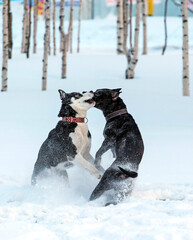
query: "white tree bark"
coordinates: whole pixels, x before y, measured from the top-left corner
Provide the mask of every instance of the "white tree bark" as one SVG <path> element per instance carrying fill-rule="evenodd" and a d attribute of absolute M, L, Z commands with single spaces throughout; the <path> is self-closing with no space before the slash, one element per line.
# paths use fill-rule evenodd
<path fill-rule="evenodd" d="M 74 0 L 71 0 L 70 16 L 70 23 L 69 27 L 70 25 L 68 33 L 69 37 L 69 41 L 70 45 L 69 44 L 70 49 L 70 53 L 72 53 L 72 48 L 73 34 L 73 18 L 74 4 Z"/>
<path fill-rule="evenodd" d="M 125 53 L 127 46 L 128 30 L 128 0 L 123 0 L 123 47 Z"/>
<path fill-rule="evenodd" d="M 126 71 L 126 79 L 130 79 L 134 78 L 134 70 L 136 66 L 138 59 L 138 44 L 139 36 L 140 24 L 141 6 L 141 0 L 137 0 L 136 3 L 136 19 L 135 28 L 134 45 L 134 49 L 130 51 L 127 51 L 126 54 L 128 65 L 128 67 Z"/>
<path fill-rule="evenodd" d="M 28 15 L 27 23 L 27 27 L 26 42 L 26 53 L 28 59 L 29 57 L 30 45 L 31 29 L 31 14 L 32 0 L 29 0 Z"/>
<path fill-rule="evenodd" d="M 124 37 L 123 26 L 123 0 L 117 0 L 117 52 L 118 54 L 122 54 L 123 52 L 123 41 Z"/>
<path fill-rule="evenodd" d="M 26 43 L 27 29 L 28 13 L 28 0 L 24 0 L 24 11 L 23 20 L 22 35 L 22 48 L 21 52 L 24 53 L 26 53 Z"/>
<path fill-rule="evenodd" d="M 37 30 L 38 14 L 38 0 L 34 0 L 34 10 L 33 8 L 34 12 L 34 21 L 33 36 L 33 53 L 36 53 L 37 51 Z"/>
<path fill-rule="evenodd" d="M 143 54 L 146 55 L 147 55 L 147 0 L 142 0 L 142 7 L 143 23 Z"/>
<path fill-rule="evenodd" d="M 49 0 L 45 0 L 45 26 L 44 43 L 44 49 L 43 64 L 43 68 L 42 85 L 42 90 L 46 90 L 47 88 L 47 73 L 48 57 L 49 40 L 49 36 L 50 20 L 50 11 Z"/>
<path fill-rule="evenodd" d="M 53 53 L 55 57 L 56 54 L 56 38 L 55 29 L 56 15 L 56 0 L 53 0 L 53 16 L 52 14 L 53 18 Z"/>
<path fill-rule="evenodd" d="M 8 70 L 8 0 L 4 0 L 3 3 L 3 52 L 2 69 L 2 90 L 0 91 L 7 91 L 7 82 L 8 76 L 7 78 Z"/>
<path fill-rule="evenodd" d="M 86 7 L 87 11 L 87 19 L 90 19 L 90 0 L 86 0 L 86 5 L 87 9 Z"/>
<path fill-rule="evenodd" d="M 62 32 L 63 36 L 63 41 L 65 42 L 63 42 L 62 57 L 62 79 L 65 79 L 66 77 L 67 61 L 67 56 L 68 40 L 68 34 L 64 34 L 64 32 Z"/>
<path fill-rule="evenodd" d="M 183 67 L 183 96 L 190 96 L 189 83 L 189 47 L 188 30 L 188 21 L 187 4 L 187 0 L 181 0 L 182 19 L 183 31 Z"/>
<path fill-rule="evenodd" d="M 79 11 L 79 15 L 78 22 L 79 20 L 78 31 L 78 38 L 77 49 L 77 53 L 79 53 L 80 49 L 80 35 L 81 21 L 81 16 L 82 4 L 82 0 L 80 0 Z"/>
<path fill-rule="evenodd" d="M 12 39 L 12 17 L 10 0 L 8 0 L 8 43 L 9 41 L 8 46 L 9 59 L 13 58 L 12 57 L 12 44 L 13 46 Z"/>
<path fill-rule="evenodd" d="M 60 24 L 59 28 L 60 34 L 60 50 L 61 52 L 63 48 L 62 43 L 63 45 L 63 39 L 64 25 L 64 8 L 65 0 L 61 0 L 60 3 Z"/>
<path fill-rule="evenodd" d="M 48 31 L 48 53 L 50 56 L 51 52 L 51 37 L 50 24 L 51 15 L 50 2 L 49 4 L 49 12 L 48 10 L 49 18 L 48 16 L 49 20 Z"/>

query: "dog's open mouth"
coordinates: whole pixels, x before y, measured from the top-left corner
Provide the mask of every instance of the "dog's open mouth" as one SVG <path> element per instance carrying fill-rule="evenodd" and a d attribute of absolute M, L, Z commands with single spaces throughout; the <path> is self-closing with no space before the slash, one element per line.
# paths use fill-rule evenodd
<path fill-rule="evenodd" d="M 95 102 L 93 98 L 91 99 L 86 100 L 83 102 L 86 102 L 90 104 L 94 104 Z"/>

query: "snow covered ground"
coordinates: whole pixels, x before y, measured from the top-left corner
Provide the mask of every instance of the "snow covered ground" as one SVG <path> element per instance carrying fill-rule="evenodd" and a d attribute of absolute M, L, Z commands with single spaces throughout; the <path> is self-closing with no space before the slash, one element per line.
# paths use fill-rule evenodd
<path fill-rule="evenodd" d="M 14 46 L 13 59 L 9 61 L 8 92 L 0 93 L 0 239 L 7 240 L 70 240 L 74 239 L 85 240 L 115 240 L 119 239 L 140 240 L 193 240 L 193 109 L 193 97 L 182 97 L 181 27 L 181 20 L 177 18 L 169 18 L 169 48 L 165 56 L 161 56 L 161 47 L 164 41 L 163 30 L 163 18 L 148 18 L 149 52 L 147 56 L 140 55 L 134 80 L 124 80 L 124 73 L 126 66 L 126 60 L 124 56 L 117 56 L 115 51 L 116 43 L 116 19 L 109 18 L 105 20 L 87 21 L 82 22 L 81 54 L 68 55 L 68 77 L 65 81 L 60 79 L 61 71 L 61 55 L 49 56 L 48 89 L 45 93 L 41 91 L 42 62 L 42 47 L 43 21 L 40 23 L 38 53 L 27 60 L 25 56 L 20 54 L 21 32 L 21 9 L 15 5 L 14 12 Z M 64 187 L 60 179 L 54 177 L 43 182 L 36 188 L 31 187 L 30 182 L 31 175 L 39 148 L 49 132 L 59 120 L 57 116 L 60 106 L 60 99 L 57 91 L 60 87 L 67 92 L 87 90 L 93 90 L 104 87 L 111 88 L 122 87 L 123 91 L 121 95 L 127 105 L 128 110 L 136 120 L 143 136 L 145 145 L 145 153 L 139 171 L 139 175 L 132 196 L 128 199 L 116 206 L 103 207 L 103 201 L 87 202 L 90 194 L 98 182 L 95 178 L 83 170 L 75 167 L 69 170 L 70 188 Z M 101 112 L 94 108 L 88 111 L 89 127 L 92 134 L 92 153 L 94 156 L 103 139 L 102 133 L 105 121 Z M 112 152 L 107 152 L 103 158 L 103 164 L 106 169 L 112 162 Z M 191 94 L 193 95 L 192 79 L 193 73 L 193 53 L 191 49 L 190 58 Z M 190 39 L 191 48 L 193 45 L 193 35 Z M 75 22 L 75 32 L 78 27 Z"/>

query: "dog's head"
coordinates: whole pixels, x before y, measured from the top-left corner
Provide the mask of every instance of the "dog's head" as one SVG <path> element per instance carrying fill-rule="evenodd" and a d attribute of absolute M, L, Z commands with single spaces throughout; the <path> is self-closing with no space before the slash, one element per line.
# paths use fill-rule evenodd
<path fill-rule="evenodd" d="M 62 101 L 62 104 L 61 109 L 58 115 L 60 117 L 68 116 L 75 117 L 76 117 L 77 114 L 85 113 L 87 110 L 95 105 L 95 103 L 93 99 L 94 95 L 93 92 L 86 92 L 82 93 L 82 94 L 78 92 L 66 93 L 63 90 L 59 89 L 58 92 L 59 90 L 60 97 Z"/>
<path fill-rule="evenodd" d="M 132 179 L 137 177 L 139 173 L 125 169 L 119 166 L 115 168 L 113 167 L 109 167 L 105 172 L 102 178 L 99 183 L 96 187 L 92 193 L 90 197 L 90 201 L 94 200 L 98 198 L 104 194 L 107 191 L 114 189 L 115 194 L 120 194 L 124 191 L 123 188 L 128 188 L 128 192 L 130 190 L 131 184 Z"/>
<path fill-rule="evenodd" d="M 112 107 L 117 104 L 117 101 L 121 92 L 121 88 L 117 88 L 119 89 L 99 89 L 94 92 L 94 101 L 96 102 L 95 107 L 103 111 L 107 106 Z"/>

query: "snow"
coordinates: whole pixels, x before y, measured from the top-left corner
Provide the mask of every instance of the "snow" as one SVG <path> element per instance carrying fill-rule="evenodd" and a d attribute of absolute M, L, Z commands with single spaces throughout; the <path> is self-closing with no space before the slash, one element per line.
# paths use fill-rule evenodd
<path fill-rule="evenodd" d="M 115 51 L 116 43 L 116 19 L 110 18 L 104 20 L 86 21 L 82 22 L 81 54 L 68 54 L 68 78 L 64 80 L 60 79 L 61 71 L 61 54 L 49 56 L 48 88 L 45 92 L 41 92 L 42 62 L 42 49 L 43 21 L 40 20 L 38 47 L 38 54 L 32 54 L 27 61 L 25 56 L 20 54 L 21 32 L 21 8 L 15 5 L 14 14 L 15 18 L 14 39 L 14 46 L 13 59 L 9 61 L 8 92 L 0 92 L 0 239 L 6 240 L 71 240 L 75 239 L 84 240 L 107 240 L 111 239 L 148 240 L 193 240 L 193 164 L 192 160 L 193 152 L 193 97 L 182 97 L 181 24 L 181 18 L 168 18 L 169 34 L 168 50 L 165 55 L 161 57 L 161 47 L 164 41 L 163 30 L 163 19 L 153 17 L 148 19 L 149 52 L 147 56 L 141 55 L 141 50 L 134 80 L 125 80 L 124 75 L 126 64 L 125 56 L 117 56 Z M 35 188 L 30 185 L 30 179 L 40 146 L 47 136 L 49 131 L 57 125 L 60 100 L 57 90 L 61 88 L 67 92 L 87 90 L 94 90 L 105 87 L 110 88 L 122 87 L 122 97 L 127 105 L 128 111 L 132 114 L 140 129 L 145 143 L 145 153 L 139 171 L 139 175 L 132 196 L 118 205 L 103 207 L 103 199 L 93 202 L 88 202 L 88 198 L 98 181 L 84 170 L 77 167 L 69 169 L 70 187 L 65 187 L 60 179 L 55 176 L 43 181 Z M 94 156 L 103 140 L 102 132 L 105 124 L 105 119 L 100 111 L 93 108 L 88 111 L 88 125 L 92 135 L 92 146 L 91 152 Z M 192 79 L 193 73 L 193 54 L 192 50 L 193 36 L 190 36 L 190 90 L 193 95 Z M 103 158 L 103 165 L 106 169 L 113 161 L 111 152 L 107 152 Z M 77 22 L 73 30 L 77 31 Z M 73 45 L 76 46 L 76 38 Z"/>

